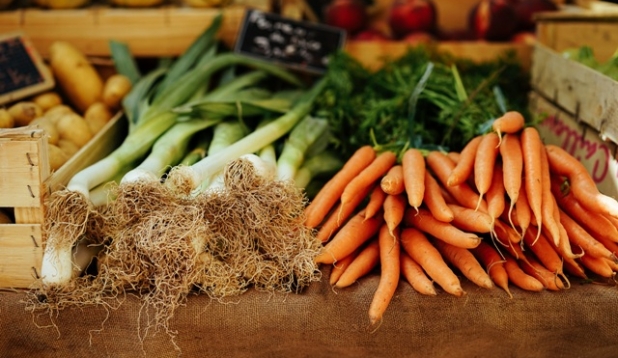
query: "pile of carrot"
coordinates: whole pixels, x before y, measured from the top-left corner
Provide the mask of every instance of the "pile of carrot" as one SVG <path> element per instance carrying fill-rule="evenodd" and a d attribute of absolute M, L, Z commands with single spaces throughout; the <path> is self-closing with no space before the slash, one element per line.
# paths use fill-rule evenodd
<path fill-rule="evenodd" d="M 618 201 L 599 192 L 590 175 L 579 161 L 559 146 L 544 144 L 536 128 L 527 125 L 519 112 L 508 112 L 494 121 L 490 132 L 473 137 L 460 152 L 422 151 L 411 147 L 399 154 L 388 151 L 378 152 L 371 146 L 360 147 L 323 187 L 306 208 L 306 226 L 313 228 L 324 245 L 315 262 L 332 266 L 329 283 L 338 288 L 347 287 L 378 268 L 380 279 L 369 308 L 369 319 L 373 325 L 381 320 L 400 282 L 407 281 L 415 291 L 425 295 L 437 295 L 436 284 L 444 291 L 455 296 L 464 296 L 460 276 L 485 289 L 500 287 L 511 297 L 510 284 L 527 291 L 562 290 L 570 286 L 569 275 L 586 279 L 592 276 L 613 279 L 618 267 Z"/>

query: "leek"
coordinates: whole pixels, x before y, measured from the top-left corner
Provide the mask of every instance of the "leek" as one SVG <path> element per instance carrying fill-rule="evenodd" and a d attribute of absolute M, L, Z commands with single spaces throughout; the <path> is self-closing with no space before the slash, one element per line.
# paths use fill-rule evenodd
<path fill-rule="evenodd" d="M 178 165 L 184 165 L 186 166 L 191 165 L 202 159 L 206 156 L 208 147 L 210 144 L 211 139 L 210 130 L 206 133 L 200 133 L 196 134 L 196 142 L 192 148 L 184 157 Z"/>
<path fill-rule="evenodd" d="M 315 178 L 322 175 L 329 175 L 334 173 L 341 169 L 343 165 L 343 161 L 339 157 L 328 151 L 324 151 L 307 159 L 297 171 L 294 178 L 295 185 L 299 188 L 307 188 L 310 182 Z"/>
<path fill-rule="evenodd" d="M 327 132 L 328 127 L 328 123 L 325 119 L 317 118 L 310 116 L 306 116 L 292 129 L 286 140 L 280 155 L 277 161 L 277 178 L 280 180 L 293 180 L 299 167 L 302 165 L 307 151 L 313 144 Z"/>

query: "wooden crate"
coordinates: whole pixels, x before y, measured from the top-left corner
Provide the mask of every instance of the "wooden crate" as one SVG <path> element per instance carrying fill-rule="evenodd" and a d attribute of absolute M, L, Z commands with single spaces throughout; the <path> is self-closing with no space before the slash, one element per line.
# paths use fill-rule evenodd
<path fill-rule="evenodd" d="M 606 61 L 618 48 L 618 5 L 600 2 L 590 2 L 587 8 L 566 6 L 561 12 L 547 13 L 537 16 L 537 36 L 538 42 L 534 47 L 532 55 L 530 110 L 537 115 L 542 121 L 538 127 L 546 143 L 559 145 L 580 160 L 588 170 L 602 192 L 618 198 L 618 176 L 616 157 L 618 138 L 618 82 L 584 65 L 566 58 L 561 54 L 568 49 L 590 45 L 599 61 Z"/>
<path fill-rule="evenodd" d="M 11 211 L 14 215 L 15 224 L 0 224 L 0 287 L 25 288 L 34 282 L 40 270 L 43 244 L 45 239 L 42 227 L 45 212 L 44 201 L 47 195 L 67 184 L 71 177 L 80 170 L 104 157 L 119 145 L 126 132 L 126 119 L 119 113 L 87 144 L 57 171 L 50 173 L 47 139 L 43 130 L 25 127 L 0 130 L 0 169 L 2 173 L 0 177 L 0 208 Z"/>
<path fill-rule="evenodd" d="M 88 56 L 109 56 L 109 41 L 113 39 L 127 43 L 135 56 L 144 57 L 175 56 L 181 53 L 207 28 L 218 13 L 223 12 L 223 23 L 218 37 L 229 47 L 233 46 L 247 7 L 238 3 L 221 9 L 201 8 L 194 8 L 179 6 L 166 6 L 154 8 L 131 9 L 97 5 L 79 9 L 59 10 L 50 10 L 35 8 L 27 8 L 4 11 L 0 11 L 0 33 L 22 31 L 26 34 L 43 57 L 48 57 L 48 49 L 52 42 L 58 40 L 68 41 Z M 250 7 L 268 10 L 269 1 L 254 1 Z"/>

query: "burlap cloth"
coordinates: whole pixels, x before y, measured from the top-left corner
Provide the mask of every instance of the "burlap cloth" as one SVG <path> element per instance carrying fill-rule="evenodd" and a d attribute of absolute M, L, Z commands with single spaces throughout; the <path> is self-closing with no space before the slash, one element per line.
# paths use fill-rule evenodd
<path fill-rule="evenodd" d="M 612 286 L 576 283 L 568 291 L 531 293 L 512 288 L 512 299 L 499 289 L 489 290 L 480 289 L 464 281 L 467 296 L 459 299 L 440 291 L 437 297 L 422 297 L 403 281 L 384 317 L 383 323 L 377 329 L 368 326 L 367 310 L 378 280 L 377 276 L 368 277 L 348 289 L 333 291 L 327 281 L 326 271 L 322 282 L 313 284 L 301 294 L 269 295 L 262 292 L 250 291 L 226 304 L 213 301 L 205 296 L 191 296 L 186 306 L 180 307 L 172 321 L 172 329 L 177 330 L 176 342 L 184 357 L 515 357 L 618 357 L 618 288 Z M 165 332 L 150 334 L 141 341 L 138 327 L 140 304 L 138 298 L 130 297 L 104 321 L 108 313 L 101 307 L 63 310 L 55 319 L 58 328 L 38 328 L 21 301 L 25 294 L 18 292 L 1 292 L 0 297 L 0 356 L 6 357 L 175 357 L 180 355 Z M 40 324 L 49 323 L 49 317 L 39 317 L 35 320 Z"/>

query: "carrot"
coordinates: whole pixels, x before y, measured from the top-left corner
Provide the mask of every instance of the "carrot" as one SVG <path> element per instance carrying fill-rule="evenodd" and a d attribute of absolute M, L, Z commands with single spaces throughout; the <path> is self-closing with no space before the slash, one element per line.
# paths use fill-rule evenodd
<path fill-rule="evenodd" d="M 406 199 L 403 195 L 387 195 L 383 205 L 384 220 L 389 230 L 393 236 L 394 231 L 399 225 L 403 219 L 407 204 Z"/>
<path fill-rule="evenodd" d="M 493 229 L 492 234 L 500 238 L 504 238 L 508 239 L 510 243 L 517 244 L 521 242 L 521 237 L 517 231 L 500 219 L 494 221 Z"/>
<path fill-rule="evenodd" d="M 433 243 L 445 260 L 460 271 L 465 277 L 478 286 L 483 288 L 490 289 L 494 287 L 492 280 L 476 258 L 468 249 L 457 247 L 440 240 L 434 240 Z"/>
<path fill-rule="evenodd" d="M 422 203 L 425 190 L 424 187 L 424 180 L 426 169 L 425 158 L 419 149 L 411 148 L 405 151 L 402 157 L 401 162 L 403 173 L 405 190 L 407 194 L 408 202 L 411 207 L 418 208 Z"/>
<path fill-rule="evenodd" d="M 493 224 L 492 219 L 489 214 L 459 205 L 460 204 L 447 204 L 450 209 L 454 214 L 454 218 L 451 222 L 454 226 L 464 231 L 478 233 L 487 233 L 491 232 Z"/>
<path fill-rule="evenodd" d="M 349 220 L 322 249 L 320 253 L 314 259 L 315 263 L 332 264 L 342 259 L 356 250 L 364 243 L 376 234 L 383 222 L 382 216 L 378 216 L 364 220 L 364 213 L 361 211 Z"/>
<path fill-rule="evenodd" d="M 508 274 L 504 266 L 504 260 L 494 247 L 485 242 L 481 242 L 479 246 L 471 250 L 472 254 L 483 264 L 494 284 L 501 288 L 512 298 L 512 295 L 508 286 L 509 283 Z"/>
<path fill-rule="evenodd" d="M 541 208 L 542 224 L 549 234 L 549 238 L 553 240 L 555 245 L 558 246 L 560 238 L 560 231 L 558 225 L 559 218 L 555 200 L 551 191 L 551 176 L 546 151 L 544 147 L 540 150 L 541 158 L 542 202 Z"/>
<path fill-rule="evenodd" d="M 448 178 L 455 165 L 444 153 L 437 151 L 431 151 L 426 157 L 426 161 L 428 166 L 432 171 L 435 176 L 449 194 L 460 204 L 466 207 L 476 209 L 480 199 L 481 200 L 481 204 L 479 208 L 482 212 L 487 210 L 486 202 L 464 181 L 464 182 L 460 184 L 448 186 L 447 183 Z"/>
<path fill-rule="evenodd" d="M 525 124 L 525 120 L 521 113 L 516 111 L 510 111 L 503 114 L 502 116 L 495 119 L 492 124 L 492 128 L 501 138 L 503 133 L 509 134 L 513 134 L 518 132 L 523 129 Z"/>
<path fill-rule="evenodd" d="M 442 194 L 442 191 L 440 185 L 432 175 L 427 170 L 425 173 L 425 185 L 424 202 L 426 206 L 435 218 L 440 221 L 449 222 L 453 220 L 454 216 L 453 212 L 448 206 Z"/>
<path fill-rule="evenodd" d="M 465 248 L 474 248 L 481 242 L 481 238 L 475 234 L 463 231 L 454 226 L 450 223 L 443 222 L 436 219 L 433 216 L 428 210 L 421 208 L 418 213 L 412 210 L 406 210 L 404 217 L 404 224 L 407 226 L 413 226 L 424 232 L 429 234 L 438 239 L 458 247 Z"/>
<path fill-rule="evenodd" d="M 463 183 L 472 175 L 476 153 L 483 136 L 476 136 L 471 139 L 463 148 L 460 153 L 458 161 L 444 183 L 447 186 L 455 186 Z"/>
<path fill-rule="evenodd" d="M 550 167 L 553 173 L 567 177 L 570 185 L 570 189 L 574 196 L 584 207 L 590 211 L 609 215 L 618 218 L 618 202 L 613 198 L 599 192 L 594 181 L 582 163 L 559 146 L 547 144 L 546 147 Z"/>
<path fill-rule="evenodd" d="M 429 279 L 421 266 L 415 261 L 405 251 L 401 251 L 400 256 L 400 271 L 404 277 L 413 288 L 416 291 L 424 295 L 428 295 L 433 296 L 437 295 L 433 282 Z"/>
<path fill-rule="evenodd" d="M 513 283 L 516 286 L 522 289 L 527 291 L 538 292 L 543 291 L 545 287 L 542 282 L 533 276 L 527 274 L 519 265 L 516 259 L 512 257 L 507 255 L 505 259 L 504 267 L 508 275 L 509 281 Z M 522 264 L 527 265 L 526 262 Z"/>
<path fill-rule="evenodd" d="M 461 152 L 451 151 L 447 153 L 447 155 L 453 162 L 457 164 L 459 161 L 461 157 Z"/>
<path fill-rule="evenodd" d="M 528 254 L 523 254 L 527 257 L 525 261 L 520 261 L 521 267 L 523 271 L 539 280 L 545 287 L 547 289 L 554 291 L 558 291 L 565 288 L 564 283 L 560 280 L 559 276 L 549 270 L 545 267 L 535 258 Z"/>
<path fill-rule="evenodd" d="M 562 210 L 560 210 L 560 220 L 565 229 L 572 244 L 579 246 L 586 254 L 597 257 L 603 257 L 614 261 L 618 261 L 618 258 L 600 242 L 591 235 L 566 213 Z"/>
<path fill-rule="evenodd" d="M 386 193 L 382 190 L 381 186 L 377 185 L 372 189 L 368 201 L 364 211 L 365 213 L 365 219 L 367 219 L 374 216 L 383 206 L 384 201 L 386 197 Z"/>
<path fill-rule="evenodd" d="M 524 236 L 524 242 L 530 250 L 534 253 L 536 258 L 549 270 L 555 274 L 563 274 L 563 267 L 562 260 L 560 256 L 553 247 L 546 235 L 543 233 L 537 234 L 538 227 L 531 227 Z"/>
<path fill-rule="evenodd" d="M 353 201 L 348 203 L 348 204 L 344 209 L 342 203 L 337 204 L 334 210 L 329 213 L 325 221 L 320 226 L 316 235 L 316 238 L 323 242 L 328 241 L 341 227 L 351 215 L 353 215 L 357 208 L 373 188 L 371 187 L 365 187 L 357 196 L 353 198 Z"/>
<path fill-rule="evenodd" d="M 572 275 L 583 279 L 587 279 L 587 275 L 584 268 L 582 266 L 575 258 L 569 257 L 561 256 L 563 260 L 563 266 L 565 271 Z M 557 248 L 553 248 L 557 251 L 558 252 Z"/>
<path fill-rule="evenodd" d="M 491 218 L 492 222 L 492 226 L 496 219 L 499 218 L 505 209 L 506 204 L 505 201 L 505 190 L 503 180 L 502 164 L 500 162 L 496 162 L 495 166 L 495 170 L 493 175 L 491 184 L 486 194 L 487 207 L 487 211 Z"/>
<path fill-rule="evenodd" d="M 386 151 L 379 154 L 370 165 L 364 169 L 346 185 L 342 194 L 341 195 L 341 205 L 340 212 L 348 205 L 354 202 L 359 195 L 360 194 L 386 174 L 396 161 L 396 155 L 390 151 Z"/>
<path fill-rule="evenodd" d="M 474 170 L 473 168 L 474 182 L 479 195 L 479 200 L 477 206 L 477 210 L 480 205 L 481 200 L 485 194 L 489 189 L 491 185 L 495 169 L 495 165 L 499 149 L 499 137 L 495 132 L 491 132 L 484 135 L 477 149 L 474 161 Z"/>
<path fill-rule="evenodd" d="M 525 195 L 520 195 L 515 205 L 516 213 L 516 220 L 520 229 L 520 236 L 523 237 L 523 236 L 530 225 L 531 221 L 532 212 L 528 201 L 527 194 Z M 525 191 L 525 184 L 522 183 L 522 185 Z"/>
<path fill-rule="evenodd" d="M 444 291 L 455 296 L 460 297 L 465 294 L 459 279 L 445 261 L 439 252 L 435 247 L 422 232 L 415 228 L 404 228 L 401 232 L 401 245 L 414 261 L 418 263 L 432 280 L 434 280 Z"/>
<path fill-rule="evenodd" d="M 608 261 L 601 259 L 603 258 L 596 257 L 589 255 L 585 255 L 581 257 L 580 256 L 579 260 L 584 267 L 593 273 L 602 277 L 609 278 L 615 275 Z"/>
<path fill-rule="evenodd" d="M 339 278 L 335 284 L 335 287 L 342 288 L 350 286 L 359 279 L 372 271 L 377 265 L 379 261 L 379 244 L 378 239 L 374 238 L 369 241 L 360 251 L 349 264 L 348 267 Z"/>
<path fill-rule="evenodd" d="M 354 259 L 358 254 L 358 250 L 355 250 L 354 252 L 340 260 L 334 263 L 330 273 L 329 280 L 330 285 L 334 285 L 348 267 L 349 265 Z"/>
<path fill-rule="evenodd" d="M 559 206 L 572 218 L 596 238 L 603 237 L 612 241 L 618 241 L 618 230 L 612 223 L 609 218 L 599 213 L 592 213 L 585 210 L 573 196 L 571 193 L 563 193 L 561 187 L 562 181 L 556 176 L 552 176 L 552 192 Z"/>
<path fill-rule="evenodd" d="M 533 127 L 526 127 L 521 134 L 521 142 L 524 165 L 524 178 L 526 195 L 531 211 L 535 218 L 536 222 L 539 227 L 538 233 L 541 234 L 542 224 L 542 201 L 543 197 L 542 178 L 542 167 L 541 152 L 543 145 L 538 131 Z"/>
<path fill-rule="evenodd" d="M 511 134 L 507 133 L 502 137 L 502 141 L 500 147 L 500 154 L 502 161 L 503 183 L 506 193 L 509 198 L 509 204 L 508 217 L 511 224 L 513 226 L 511 215 L 516 203 L 518 200 L 522 186 L 523 160 L 520 141 L 518 135 Z"/>
<path fill-rule="evenodd" d="M 372 325 L 380 321 L 394 295 L 400 279 L 400 232 L 398 227 L 395 231 L 395 239 L 394 241 L 386 225 L 382 225 L 378 236 L 380 256 L 380 279 L 369 308 L 369 318 Z"/>
<path fill-rule="evenodd" d="M 339 200 L 345 186 L 374 160 L 376 156 L 375 150 L 370 146 L 366 145 L 357 149 L 344 165 L 323 187 L 316 195 L 306 208 L 305 213 L 306 218 L 305 223 L 306 227 L 314 228 L 318 226 Z"/>
<path fill-rule="evenodd" d="M 382 178 L 380 182 L 381 187 L 384 192 L 391 195 L 399 195 L 405 191 L 404 180 L 402 165 L 393 165 L 388 171 Z"/>

